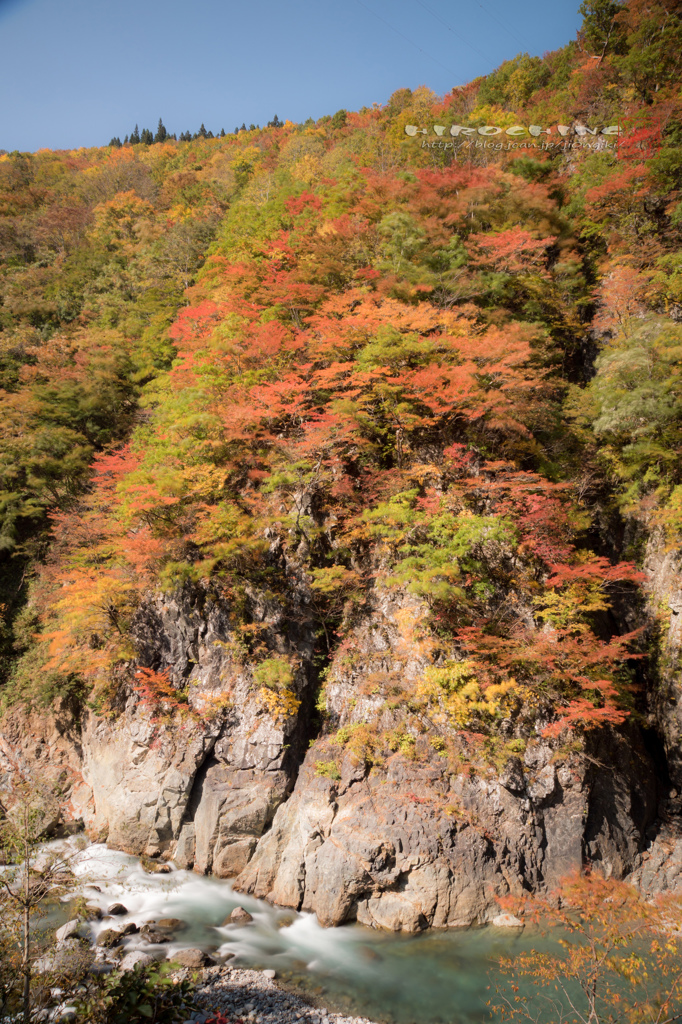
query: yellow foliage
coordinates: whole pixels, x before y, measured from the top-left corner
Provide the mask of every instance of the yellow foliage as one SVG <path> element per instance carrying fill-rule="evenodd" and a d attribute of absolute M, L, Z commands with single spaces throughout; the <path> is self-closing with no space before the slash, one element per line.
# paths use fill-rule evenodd
<path fill-rule="evenodd" d="M 261 687 L 259 691 L 259 695 L 262 705 L 270 716 L 276 720 L 289 718 L 294 716 L 297 712 L 300 706 L 301 702 L 292 691 L 288 689 L 284 689 L 280 691 L 275 691 L 265 687 Z"/>
<path fill-rule="evenodd" d="M 468 661 L 455 662 L 451 661 L 442 666 L 428 666 L 417 688 L 416 695 L 417 700 L 424 702 L 431 711 L 435 722 L 462 728 L 469 726 L 474 717 L 481 716 L 494 719 L 505 713 L 509 703 L 508 698 L 519 696 L 522 689 L 513 678 L 482 690 L 474 674 L 474 666 Z"/>
<path fill-rule="evenodd" d="M 335 739 L 338 744 L 347 747 L 356 761 L 370 765 L 382 763 L 378 752 L 381 746 L 381 738 L 373 727 L 364 723 L 357 723 L 352 725 L 343 726 L 337 732 Z"/>
<path fill-rule="evenodd" d="M 310 154 L 305 154 L 294 166 L 292 172 L 292 176 L 306 185 L 310 186 L 319 179 L 322 173 L 322 165 L 320 159 Z"/>

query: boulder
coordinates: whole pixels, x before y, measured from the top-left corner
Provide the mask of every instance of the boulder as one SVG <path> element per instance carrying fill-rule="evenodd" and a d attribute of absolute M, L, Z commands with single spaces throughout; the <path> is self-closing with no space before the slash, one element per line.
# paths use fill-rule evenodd
<path fill-rule="evenodd" d="M 209 963 L 209 958 L 205 952 L 198 948 L 187 948 L 173 953 L 169 955 L 168 959 L 184 967 L 192 969 L 201 969 Z"/>
<path fill-rule="evenodd" d="M 99 933 L 96 943 L 98 947 L 111 948 L 120 945 L 122 937 L 121 932 L 113 929 L 105 929 Z"/>
<path fill-rule="evenodd" d="M 243 907 L 239 906 L 230 913 L 223 923 L 223 926 L 234 924 L 244 925 L 253 921 L 253 917 Z"/>
<path fill-rule="evenodd" d="M 131 970 L 136 966 L 142 968 L 150 966 L 156 962 L 154 957 L 141 951 L 137 950 L 126 954 L 120 962 L 119 969 L 123 974 Z"/>
<path fill-rule="evenodd" d="M 80 922 L 77 918 L 68 922 L 56 930 L 55 936 L 56 940 L 60 942 L 73 937 L 76 937 L 80 926 Z"/>
<path fill-rule="evenodd" d="M 171 931 L 185 930 L 188 926 L 186 922 L 180 919 L 172 918 L 161 918 L 155 924 L 155 928 Z"/>
<path fill-rule="evenodd" d="M 492 920 L 491 924 L 496 927 L 507 928 L 523 928 L 525 923 L 517 917 L 508 913 L 497 914 Z"/>
<path fill-rule="evenodd" d="M 108 915 L 115 916 L 122 916 L 127 914 L 128 912 L 127 908 L 123 904 L 119 903 L 115 903 L 108 907 L 107 911 Z"/>
<path fill-rule="evenodd" d="M 168 942 L 170 937 L 171 933 L 158 929 L 154 926 L 143 926 L 140 930 L 140 936 L 148 943 L 154 945 L 162 944 Z"/>

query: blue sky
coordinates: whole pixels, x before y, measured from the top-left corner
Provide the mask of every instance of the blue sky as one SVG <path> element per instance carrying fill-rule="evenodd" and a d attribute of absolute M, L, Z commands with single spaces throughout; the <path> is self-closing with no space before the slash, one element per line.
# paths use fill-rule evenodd
<path fill-rule="evenodd" d="M 214 132 L 253 122 L 262 125 L 274 116 L 299 121 L 378 102 L 384 104 L 395 89 L 425 84 L 441 95 L 522 51 L 540 55 L 571 40 L 581 20 L 577 12 L 579 0 L 300 0 L 287 4 L 270 0 L 194 0 L 193 4 L 171 0 L 0 0 L 0 149 L 29 151 L 106 144 L 112 135 L 128 134 L 136 124 L 154 129 L 160 115 L 169 131 L 197 130 L 201 122 Z"/>

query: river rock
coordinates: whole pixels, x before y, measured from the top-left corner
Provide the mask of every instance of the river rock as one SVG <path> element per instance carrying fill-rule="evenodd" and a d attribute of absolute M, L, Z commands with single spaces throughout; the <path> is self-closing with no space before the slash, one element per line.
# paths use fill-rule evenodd
<path fill-rule="evenodd" d="M 108 907 L 107 914 L 113 916 L 122 916 L 127 914 L 128 912 L 127 908 L 123 904 L 119 903 L 114 903 Z"/>
<path fill-rule="evenodd" d="M 139 927 L 136 923 L 132 922 L 128 922 L 120 930 L 120 935 L 125 936 L 138 933 L 140 931 Z"/>
<path fill-rule="evenodd" d="M 150 944 L 157 945 L 168 942 L 171 935 L 171 933 L 162 929 L 158 929 L 155 925 L 151 925 L 147 924 L 142 926 L 140 930 L 140 937 Z"/>
<path fill-rule="evenodd" d="M 508 913 L 501 913 L 492 918 L 491 923 L 494 927 L 509 928 L 523 928 L 525 923 L 517 917 Z"/>
<path fill-rule="evenodd" d="M 188 948 L 169 954 L 168 959 L 190 969 L 198 969 L 206 966 L 210 959 L 204 951 L 198 948 Z"/>
<path fill-rule="evenodd" d="M 93 903 L 87 903 L 85 907 L 85 912 L 86 920 L 97 920 L 101 919 L 103 915 L 101 908 L 97 905 Z"/>
<path fill-rule="evenodd" d="M 77 938 L 71 937 L 60 942 L 51 952 L 37 960 L 35 966 L 36 973 L 43 974 L 48 972 L 55 976 L 62 975 L 69 978 L 91 964 L 94 956 L 92 949 L 80 942 Z"/>
<path fill-rule="evenodd" d="M 253 921 L 253 916 L 242 907 L 238 906 L 231 912 L 223 923 L 223 926 L 231 924 L 241 924 L 239 925 L 247 924 Z"/>
<path fill-rule="evenodd" d="M 276 971 L 272 969 L 266 969 L 262 971 L 263 977 L 273 981 L 276 977 Z"/>
<path fill-rule="evenodd" d="M 174 918 L 162 918 L 155 922 L 155 928 L 174 932 L 181 930 L 185 930 L 188 926 L 186 922 L 180 919 Z"/>
<path fill-rule="evenodd" d="M 105 948 L 111 948 L 120 945 L 122 937 L 121 932 L 113 929 L 105 929 L 99 933 L 96 942 L 97 946 Z"/>
<path fill-rule="evenodd" d="M 77 936 L 80 926 L 80 922 L 77 918 L 66 923 L 56 930 L 55 937 L 58 942 Z"/>
<path fill-rule="evenodd" d="M 123 974 L 131 970 L 136 966 L 142 968 L 153 965 L 156 961 L 154 957 L 141 951 L 137 950 L 128 953 L 121 959 L 118 968 Z"/>

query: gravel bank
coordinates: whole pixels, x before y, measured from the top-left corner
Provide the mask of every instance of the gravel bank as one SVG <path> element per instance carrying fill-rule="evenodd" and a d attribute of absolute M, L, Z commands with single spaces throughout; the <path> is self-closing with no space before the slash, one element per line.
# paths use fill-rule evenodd
<path fill-rule="evenodd" d="M 204 1008 L 208 1017 L 212 1013 L 221 1012 L 231 1020 L 235 1017 L 251 1024 L 339 1024 L 374 1024 L 365 1018 L 346 1016 L 328 1011 L 325 1007 L 313 1007 L 301 997 L 278 987 L 277 982 L 265 977 L 261 971 L 225 966 L 204 968 L 198 990 L 198 1003 Z M 206 1018 L 202 1015 L 196 1014 L 188 1020 L 200 1022 Z"/>

